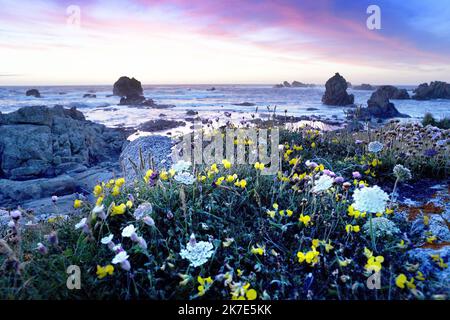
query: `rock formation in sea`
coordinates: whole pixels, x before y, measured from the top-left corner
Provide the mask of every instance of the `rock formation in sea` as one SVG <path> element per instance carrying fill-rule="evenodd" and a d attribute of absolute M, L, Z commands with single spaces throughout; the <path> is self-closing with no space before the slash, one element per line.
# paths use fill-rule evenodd
<path fill-rule="evenodd" d="M 284 83 L 274 85 L 274 88 L 300 88 L 315 87 L 315 85 L 314 84 L 310 84 L 297 81 L 293 81 L 292 84 L 287 81 L 282 82 Z"/>
<path fill-rule="evenodd" d="M 42 97 L 41 96 L 40 92 L 36 89 L 31 89 L 26 91 L 26 96 L 32 96 L 38 98 Z"/>
<path fill-rule="evenodd" d="M 348 94 L 346 90 L 348 86 L 346 81 L 344 77 L 337 73 L 327 81 L 325 85 L 326 90 L 322 98 L 322 102 L 327 105 L 343 106 L 352 105 L 354 102 L 354 97 L 352 94 Z"/>
<path fill-rule="evenodd" d="M 122 76 L 114 83 L 113 88 L 113 94 L 121 97 L 119 105 L 126 105 L 140 107 L 156 108 L 161 109 L 175 107 L 172 105 L 161 105 L 157 104 L 151 99 L 146 99 L 143 93 L 143 89 L 140 81 L 134 78 L 130 78 L 126 76 Z"/>
<path fill-rule="evenodd" d="M 367 102 L 367 108 L 362 108 L 354 111 L 350 113 L 351 118 L 355 116 L 361 120 L 368 120 L 372 118 L 383 119 L 395 118 L 404 117 L 408 117 L 410 116 L 401 113 L 396 109 L 394 104 L 390 102 L 389 97 L 393 91 L 385 87 L 379 87 L 371 96 Z"/>
<path fill-rule="evenodd" d="M 291 87 L 291 85 L 288 81 L 284 81 L 283 84 L 284 87 Z"/>
<path fill-rule="evenodd" d="M 37 200 L 55 195 L 64 196 L 84 190 L 89 192 L 99 177 L 104 178 L 112 177 L 112 172 L 123 146 L 126 142 L 127 133 L 123 130 L 110 128 L 86 120 L 83 114 L 74 108 L 68 110 L 59 105 L 52 108 L 44 106 L 23 107 L 9 114 L 0 114 L 0 204 L 5 205 L 15 205 L 20 204 L 26 207 L 27 203 L 21 202 Z"/>
<path fill-rule="evenodd" d="M 410 99 L 410 97 L 406 89 L 398 89 L 397 87 L 390 85 L 385 85 L 378 87 L 377 91 L 378 91 L 384 95 L 389 99 L 399 100 L 403 100 Z"/>
<path fill-rule="evenodd" d="M 442 99 L 450 99 L 450 84 L 445 82 L 439 81 L 434 81 L 429 84 L 425 83 L 421 84 L 414 90 L 414 94 L 411 99 L 419 100 Z"/>
<path fill-rule="evenodd" d="M 369 90 L 371 91 L 376 89 L 375 87 L 369 84 L 366 84 L 364 83 L 360 85 L 356 85 L 352 87 L 352 89 L 357 90 Z"/>

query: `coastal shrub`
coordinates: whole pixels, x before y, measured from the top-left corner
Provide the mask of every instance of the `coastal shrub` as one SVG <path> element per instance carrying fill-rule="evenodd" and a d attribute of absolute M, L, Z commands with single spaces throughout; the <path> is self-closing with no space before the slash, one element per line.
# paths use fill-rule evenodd
<path fill-rule="evenodd" d="M 441 129 L 450 129 L 450 118 L 447 117 L 443 118 L 442 119 L 437 121 L 431 113 L 426 113 L 422 121 L 422 124 L 425 126 L 429 125 L 437 127 Z"/>
<path fill-rule="evenodd" d="M 360 140 L 349 133 L 326 133 L 310 128 L 282 132 L 282 140 L 279 146 L 282 166 L 276 175 L 262 175 L 265 165 L 258 162 L 246 165 L 237 165 L 225 160 L 219 163 L 192 166 L 186 162 L 177 162 L 169 169 L 146 168 L 138 173 L 136 181 L 126 181 L 122 178 L 101 182 L 92 191 L 92 199 L 81 197 L 74 202 L 74 213 L 70 218 L 54 217 L 44 223 L 27 225 L 27 212 L 21 209 L 10 211 L 11 218 L 0 246 L 0 297 L 8 299 L 18 298 L 57 299 L 295 299 L 394 299 L 431 298 L 447 293 L 438 283 L 433 270 L 423 268 L 406 253 L 426 240 L 417 234 L 409 234 L 410 222 L 397 216 L 398 205 L 390 187 L 381 184 L 380 175 L 398 181 L 399 166 L 393 174 L 394 165 L 400 160 L 395 144 L 384 131 L 372 133 L 367 140 Z M 78 265 L 81 270 L 81 290 L 67 290 L 67 266 Z M 379 271 L 382 286 L 377 290 L 370 289 L 368 278 Z M 447 262 L 438 259 L 439 268 L 447 268 Z M 408 169 L 411 162 L 401 161 Z M 442 161 L 449 161 L 445 153 Z"/>

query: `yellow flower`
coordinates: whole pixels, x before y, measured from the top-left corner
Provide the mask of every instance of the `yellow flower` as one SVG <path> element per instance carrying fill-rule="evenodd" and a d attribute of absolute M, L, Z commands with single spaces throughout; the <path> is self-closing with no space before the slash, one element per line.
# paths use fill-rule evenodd
<path fill-rule="evenodd" d="M 119 187 L 120 188 L 123 184 L 124 186 L 125 180 L 124 178 L 120 178 L 115 181 L 115 186 Z"/>
<path fill-rule="evenodd" d="M 312 246 L 313 248 L 317 248 L 318 247 L 320 243 L 319 239 L 313 239 L 312 242 Z"/>
<path fill-rule="evenodd" d="M 173 177 L 176 173 L 175 169 L 171 168 L 169 171 L 170 177 Z"/>
<path fill-rule="evenodd" d="M 119 195 L 120 195 L 120 187 L 116 185 L 117 186 L 114 186 L 112 191 L 111 194 L 115 197 Z"/>
<path fill-rule="evenodd" d="M 396 286 L 404 290 L 405 286 L 409 289 L 415 289 L 416 287 L 414 283 L 414 278 L 412 278 L 408 281 L 406 276 L 403 274 L 399 274 L 396 278 L 395 280 Z"/>
<path fill-rule="evenodd" d="M 294 166 L 298 163 L 299 159 L 298 158 L 294 158 L 290 160 L 289 163 L 290 165 Z"/>
<path fill-rule="evenodd" d="M 396 245 L 400 248 L 405 248 L 406 246 L 405 241 L 403 239 Z"/>
<path fill-rule="evenodd" d="M 353 232 L 358 233 L 360 230 L 360 226 L 358 225 L 353 225 L 355 226 L 348 224 L 347 224 L 345 228 L 346 232 L 348 233 Z"/>
<path fill-rule="evenodd" d="M 316 143 L 314 142 L 312 143 L 311 144 L 311 148 L 316 148 Z"/>
<path fill-rule="evenodd" d="M 79 209 L 82 205 L 83 203 L 84 202 L 78 199 L 77 198 L 74 202 L 73 206 L 75 209 Z"/>
<path fill-rule="evenodd" d="M 216 181 L 215 184 L 218 186 L 222 184 L 225 179 L 225 177 L 221 176 L 223 177 L 219 177 Z"/>
<path fill-rule="evenodd" d="M 366 247 L 364 249 L 364 254 L 368 259 L 373 256 L 373 252 Z"/>
<path fill-rule="evenodd" d="M 245 179 L 241 179 L 243 180 L 237 181 L 236 180 L 235 185 L 243 189 L 246 188 L 247 183 Z"/>
<path fill-rule="evenodd" d="M 205 182 L 207 178 L 207 177 L 203 175 L 199 175 L 201 176 L 198 176 L 198 181 L 203 182 Z"/>
<path fill-rule="evenodd" d="M 416 275 L 416 279 L 420 281 L 425 281 L 425 278 L 422 272 L 421 271 L 417 271 Z"/>
<path fill-rule="evenodd" d="M 218 173 L 219 171 L 217 167 L 217 164 L 215 163 L 211 165 L 210 170 L 212 173 Z"/>
<path fill-rule="evenodd" d="M 145 176 L 144 175 L 144 180 L 147 184 L 149 182 L 151 175 L 152 177 L 153 171 L 154 170 L 150 169 L 148 171 L 147 169 Z"/>
<path fill-rule="evenodd" d="M 166 171 L 161 171 L 160 176 L 159 174 L 160 179 L 164 181 L 168 180 L 169 176 L 168 172 Z"/>
<path fill-rule="evenodd" d="M 305 259 L 305 254 L 302 252 L 297 252 L 297 256 L 299 263 L 302 263 Z"/>
<path fill-rule="evenodd" d="M 434 235 L 433 235 L 429 237 L 427 237 L 427 240 L 426 238 L 427 243 L 431 244 L 435 242 L 437 239 L 438 238 Z"/>
<path fill-rule="evenodd" d="M 257 170 L 261 170 L 262 171 L 264 169 L 265 165 L 263 163 L 257 162 L 254 164 L 254 168 Z"/>
<path fill-rule="evenodd" d="M 293 211 L 288 209 L 286 211 L 287 216 L 290 217 L 293 215 Z"/>
<path fill-rule="evenodd" d="M 366 217 L 366 212 L 362 213 L 359 211 L 355 209 L 354 209 L 353 205 L 350 205 L 348 208 L 348 215 L 357 219 L 361 217 L 362 218 Z"/>
<path fill-rule="evenodd" d="M 429 216 L 428 215 L 424 215 L 423 217 L 423 221 L 424 225 L 429 225 Z"/>
<path fill-rule="evenodd" d="M 278 210 L 279 209 L 279 205 L 277 203 L 273 203 L 273 205 L 272 205 L 275 210 Z"/>
<path fill-rule="evenodd" d="M 276 213 L 274 210 L 267 210 L 267 215 L 268 213 L 269 217 L 274 218 Z"/>
<path fill-rule="evenodd" d="M 130 209 L 132 208 L 133 204 L 134 203 L 130 200 L 129 199 L 126 203 L 126 207 Z"/>
<path fill-rule="evenodd" d="M 308 226 L 311 220 L 311 217 L 309 215 L 305 215 L 301 214 L 299 218 L 299 221 L 303 223 L 306 226 Z"/>
<path fill-rule="evenodd" d="M 255 300 L 257 297 L 257 292 L 253 289 L 251 289 L 246 292 L 247 301 L 248 300 Z"/>
<path fill-rule="evenodd" d="M 237 175 L 235 174 L 231 175 L 227 175 L 226 180 L 226 182 L 232 182 L 237 179 Z"/>
<path fill-rule="evenodd" d="M 303 146 L 299 145 L 301 146 L 294 145 L 293 148 L 295 151 L 302 151 L 303 150 Z"/>
<path fill-rule="evenodd" d="M 109 182 L 104 185 L 109 189 L 114 185 L 115 181 L 112 179 L 108 181 Z"/>
<path fill-rule="evenodd" d="M 126 209 L 127 208 L 125 204 L 121 204 L 117 206 L 113 203 L 111 211 L 111 216 L 120 215 L 125 213 Z"/>
<path fill-rule="evenodd" d="M 96 273 L 99 279 L 102 279 L 108 275 L 112 275 L 114 271 L 114 267 L 110 264 L 104 267 L 99 266 L 101 265 L 97 265 L 97 271 Z"/>
<path fill-rule="evenodd" d="M 369 271 L 379 272 L 381 270 L 382 266 L 381 264 L 384 262 L 384 257 L 382 256 L 377 256 L 375 257 L 373 256 L 369 258 L 365 267 L 366 270 Z"/>
<path fill-rule="evenodd" d="M 256 247 L 252 246 L 251 251 L 251 253 L 258 255 L 262 255 L 261 256 L 265 254 L 265 246 L 256 245 L 258 246 Z"/>
<path fill-rule="evenodd" d="M 230 169 L 232 167 L 232 163 L 229 161 L 225 159 L 221 161 L 223 162 L 222 163 L 225 169 Z"/>
<path fill-rule="evenodd" d="M 102 203 L 104 199 L 104 198 L 105 197 L 101 196 L 97 199 L 96 204 L 96 206 L 100 206 Z"/>
<path fill-rule="evenodd" d="M 325 244 L 325 249 L 328 254 L 334 247 L 331 245 L 331 240 L 329 240 L 329 242 Z"/>
<path fill-rule="evenodd" d="M 338 259 L 339 266 L 344 267 L 348 266 L 352 261 L 352 260 L 347 258 L 343 260 Z"/>
<path fill-rule="evenodd" d="M 102 194 L 103 190 L 101 186 L 100 185 L 96 185 L 94 188 L 93 193 L 95 197 L 99 197 Z"/>
<path fill-rule="evenodd" d="M 394 210 L 390 208 L 386 208 L 386 209 L 385 213 L 388 214 L 388 215 L 393 213 L 394 211 Z"/>
<path fill-rule="evenodd" d="M 203 296 L 205 293 L 209 288 L 213 281 L 211 277 L 205 278 L 200 277 L 202 276 L 198 276 L 197 280 L 200 285 L 198 287 L 198 296 Z"/>

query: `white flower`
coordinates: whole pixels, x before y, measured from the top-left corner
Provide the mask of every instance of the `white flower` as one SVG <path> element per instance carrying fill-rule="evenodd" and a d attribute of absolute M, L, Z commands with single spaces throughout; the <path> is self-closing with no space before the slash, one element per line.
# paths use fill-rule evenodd
<path fill-rule="evenodd" d="M 77 229 L 84 228 L 87 224 L 86 225 L 87 219 L 88 218 L 84 218 L 80 220 L 80 222 L 75 225 L 75 229 Z"/>
<path fill-rule="evenodd" d="M 22 214 L 20 210 L 13 210 L 15 211 L 11 211 L 10 215 L 12 219 L 16 219 L 16 220 L 21 218 Z"/>
<path fill-rule="evenodd" d="M 13 228 L 15 226 L 15 222 L 12 220 L 10 220 L 7 225 L 8 225 L 9 228 Z"/>
<path fill-rule="evenodd" d="M 176 171 L 174 172 L 181 173 L 188 170 L 191 166 L 191 162 L 182 160 L 180 160 L 172 166 L 172 169 Z"/>
<path fill-rule="evenodd" d="M 311 192 L 315 193 L 319 193 L 327 190 L 332 187 L 334 180 L 333 178 L 327 175 L 322 175 L 319 179 L 315 181 L 314 186 L 311 190 Z"/>
<path fill-rule="evenodd" d="M 393 172 L 397 179 L 398 177 L 399 181 L 404 181 L 409 180 L 412 178 L 411 171 L 407 168 L 400 164 L 398 164 L 394 166 Z"/>
<path fill-rule="evenodd" d="M 374 142 L 370 142 L 368 146 L 368 151 L 373 153 L 377 153 L 383 150 L 384 145 L 381 142 L 377 141 L 372 141 Z"/>
<path fill-rule="evenodd" d="M 129 256 L 126 251 L 122 251 L 118 253 L 117 253 L 113 259 L 112 262 L 114 264 L 122 263 L 126 261 L 129 257 Z"/>
<path fill-rule="evenodd" d="M 353 195 L 354 202 L 353 204 L 353 208 L 361 212 L 376 213 L 380 213 L 385 212 L 387 202 L 389 198 L 388 194 L 382 190 L 379 186 L 375 186 L 371 187 L 367 187 L 360 189 L 356 189 Z"/>
<path fill-rule="evenodd" d="M 194 176 L 191 174 L 187 172 L 183 172 L 175 175 L 174 179 L 178 182 L 187 185 L 192 185 L 195 181 L 196 180 Z"/>
<path fill-rule="evenodd" d="M 104 237 L 101 239 L 101 243 L 106 245 L 110 243 L 111 242 L 113 238 L 113 234 L 109 234 L 111 235 Z"/>
<path fill-rule="evenodd" d="M 135 229 L 134 225 L 130 225 L 126 227 L 122 230 L 122 237 L 131 237 L 134 233 L 135 235 Z"/>
<path fill-rule="evenodd" d="M 153 218 L 149 216 L 145 216 L 142 220 L 143 222 L 149 226 L 153 227 L 154 225 L 155 227 L 155 222 Z"/>
<path fill-rule="evenodd" d="M 134 217 L 138 220 L 142 219 L 146 216 L 152 214 L 153 210 L 152 204 L 147 202 L 140 204 L 136 209 L 134 213 Z"/>
<path fill-rule="evenodd" d="M 375 236 L 375 237 L 379 238 L 386 237 L 392 237 L 392 236 L 401 232 L 394 222 L 384 217 L 377 217 L 372 219 L 372 229 Z M 368 220 L 363 226 L 363 230 L 366 234 L 370 234 L 370 224 Z"/>
<path fill-rule="evenodd" d="M 104 205 L 99 205 L 101 206 L 95 206 L 92 211 L 94 214 L 98 214 L 104 211 Z"/>
<path fill-rule="evenodd" d="M 120 243 L 112 247 L 112 251 L 116 252 L 117 253 L 122 251 L 122 246 Z"/>
<path fill-rule="evenodd" d="M 181 257 L 190 261 L 190 263 L 193 267 L 197 267 L 202 265 L 207 262 L 210 257 L 212 256 L 213 252 L 213 245 L 209 242 L 204 241 L 196 242 L 193 245 L 191 241 L 186 244 L 186 249 L 182 249 L 180 252 Z"/>

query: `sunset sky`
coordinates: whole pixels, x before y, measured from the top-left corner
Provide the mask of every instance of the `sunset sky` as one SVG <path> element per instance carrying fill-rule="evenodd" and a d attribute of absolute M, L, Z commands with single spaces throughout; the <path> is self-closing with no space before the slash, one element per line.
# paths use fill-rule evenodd
<path fill-rule="evenodd" d="M 450 81 L 450 0 L 412 0 L 406 1 L 290 0 L 193 0 L 189 1 L 177 0 L 101 0 L 97 1 L 77 0 L 65 1 L 19 0 L 0 0 L 0 85 L 59 84 L 111 84 L 121 75 L 134 76 L 146 84 L 222 84 L 229 83 L 274 84 L 284 80 L 323 83 L 337 71 L 353 83 L 390 84 L 415 84 L 437 80 Z M 366 26 L 367 8 L 371 3 L 381 7 L 381 30 L 369 30 Z M 67 7 L 75 5 L 80 8 L 80 26 L 68 23 Z"/>

